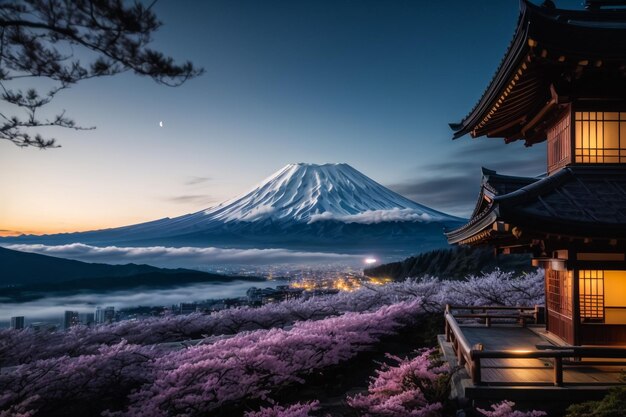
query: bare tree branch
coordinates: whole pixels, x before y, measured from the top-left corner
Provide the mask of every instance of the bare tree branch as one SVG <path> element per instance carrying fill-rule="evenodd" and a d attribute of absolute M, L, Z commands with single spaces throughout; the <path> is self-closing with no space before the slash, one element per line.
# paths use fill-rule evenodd
<path fill-rule="evenodd" d="M 177 65 L 172 58 L 148 47 L 154 32 L 162 26 L 151 9 L 155 2 L 146 7 L 137 1 L 128 4 L 122 0 L 14 0 L 0 3 L 0 100 L 12 106 L 14 114 L 0 113 L 0 140 L 7 140 L 18 146 L 46 148 L 57 146 L 54 138 L 43 138 L 40 133 L 29 133 L 43 127 L 59 127 L 80 130 L 88 130 L 94 127 L 80 127 L 62 111 L 50 119 L 40 120 L 35 116 L 38 110 L 50 104 L 58 93 L 81 81 L 99 77 L 110 76 L 129 71 L 141 76 L 146 76 L 161 84 L 174 87 L 202 74 L 204 70 L 196 67 L 189 61 Z M 11 88 L 9 83 L 32 78 L 46 79 L 54 85 L 46 92 L 40 92 L 34 88 L 27 89 Z M 75 56 L 74 46 L 90 52 L 95 56 L 90 62 L 82 62 Z"/>

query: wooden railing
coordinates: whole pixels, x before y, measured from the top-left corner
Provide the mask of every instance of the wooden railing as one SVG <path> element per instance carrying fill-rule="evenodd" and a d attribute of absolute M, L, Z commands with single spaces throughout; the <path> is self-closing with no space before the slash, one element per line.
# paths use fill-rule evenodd
<path fill-rule="evenodd" d="M 571 366 L 583 366 L 604 365 L 619 366 L 626 365 L 626 348 L 621 348 L 539 345 L 536 350 L 486 350 L 482 344 L 470 345 L 456 319 L 461 318 L 467 319 L 471 318 L 484 320 L 486 326 L 491 326 L 492 322 L 503 319 L 510 320 L 516 320 L 525 327 L 527 321 L 532 319 L 536 324 L 540 318 L 540 307 L 523 307 L 455 306 L 447 305 L 445 312 L 445 332 L 446 340 L 452 344 L 459 366 L 465 367 L 470 375 L 473 383 L 477 385 L 483 384 L 481 373 L 481 360 L 486 359 L 535 359 L 539 358 L 551 360 L 554 369 L 552 384 L 556 386 L 564 386 L 564 365 Z M 546 385 L 546 382 L 529 382 L 525 381 L 523 385 Z M 469 313 L 453 314 L 452 310 L 460 310 L 469 311 Z M 607 361 L 607 359 L 624 359 L 624 361 Z M 506 310 L 517 313 L 503 314 Z M 599 382 L 595 384 L 606 385 Z M 497 314 L 488 313 L 491 311 Z"/>
<path fill-rule="evenodd" d="M 470 311 L 467 313 L 454 314 L 454 317 L 462 319 L 479 319 L 484 320 L 486 326 L 490 327 L 493 320 L 498 320 L 505 319 L 509 320 L 514 319 L 524 327 L 530 321 L 536 324 L 542 320 L 542 315 L 544 310 L 542 306 L 524 307 L 490 306 L 462 306 L 446 305 L 446 313 L 450 313 L 454 310 L 459 310 Z M 504 314 L 507 310 L 512 313 Z M 497 314 L 489 313 L 491 312 L 497 312 Z"/>

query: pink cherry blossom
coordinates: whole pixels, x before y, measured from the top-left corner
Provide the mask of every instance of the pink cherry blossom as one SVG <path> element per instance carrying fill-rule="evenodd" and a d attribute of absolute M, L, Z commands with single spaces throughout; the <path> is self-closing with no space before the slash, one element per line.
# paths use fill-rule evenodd
<path fill-rule="evenodd" d="M 523 412 L 525 411 L 514 410 L 515 403 L 510 401 L 505 401 L 495 404 L 491 406 L 491 410 L 486 410 L 479 408 L 476 409 L 486 417 L 539 417 L 546 416 L 547 412 L 534 410 Z"/>

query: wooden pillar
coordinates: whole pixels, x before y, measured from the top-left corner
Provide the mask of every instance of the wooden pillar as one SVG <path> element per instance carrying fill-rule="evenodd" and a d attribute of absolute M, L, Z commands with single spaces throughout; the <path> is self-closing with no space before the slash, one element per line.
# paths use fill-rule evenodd
<path fill-rule="evenodd" d="M 581 345 L 580 334 L 581 319 L 580 316 L 580 309 L 579 276 L 579 269 L 572 269 L 572 336 L 572 340 L 568 341 L 574 345 Z"/>
<path fill-rule="evenodd" d="M 481 361 L 480 357 L 475 354 L 475 352 L 482 351 L 484 350 L 484 345 L 480 343 L 473 345 L 471 352 L 470 350 L 471 366 L 470 370 L 471 372 L 471 376 L 472 382 L 476 385 L 481 385 Z"/>
<path fill-rule="evenodd" d="M 471 370 L 471 374 L 472 382 L 476 385 L 480 385 L 481 383 L 481 362 L 479 356 L 478 358 L 474 358 L 472 363 Z"/>
<path fill-rule="evenodd" d="M 563 384 L 563 368 L 562 357 L 559 356 L 554 358 L 554 385 L 557 386 L 562 386 Z"/>
<path fill-rule="evenodd" d="M 546 306 L 546 312 L 550 311 L 549 305 L 548 302 L 548 275 L 550 271 L 550 270 L 546 268 L 543 272 L 544 273 L 543 282 L 543 305 Z M 548 331 L 552 330 L 550 327 L 550 315 L 546 313 L 546 330 Z"/>

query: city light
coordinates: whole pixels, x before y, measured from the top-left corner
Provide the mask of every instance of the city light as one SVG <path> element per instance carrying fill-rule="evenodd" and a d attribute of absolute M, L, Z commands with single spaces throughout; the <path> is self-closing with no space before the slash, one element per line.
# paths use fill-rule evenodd
<path fill-rule="evenodd" d="M 367 264 L 373 264 L 377 262 L 377 259 L 370 257 L 368 258 L 367 258 L 363 261 Z"/>

